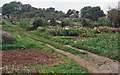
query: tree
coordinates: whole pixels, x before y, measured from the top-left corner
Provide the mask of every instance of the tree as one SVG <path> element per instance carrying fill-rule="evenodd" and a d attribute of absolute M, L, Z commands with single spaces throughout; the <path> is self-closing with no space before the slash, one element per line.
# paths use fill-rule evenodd
<path fill-rule="evenodd" d="M 103 10 L 100 10 L 102 9 L 98 6 L 96 7 L 92 7 L 88 6 L 81 9 L 81 17 L 89 19 L 95 21 L 97 21 L 99 17 L 102 17 L 106 15 L 104 13 Z"/>
<path fill-rule="evenodd" d="M 120 27 L 120 10 L 116 9 L 112 9 L 108 11 L 108 15 L 107 16 L 109 21 L 109 25 L 113 27 Z"/>
<path fill-rule="evenodd" d="M 54 12 L 55 10 L 55 8 L 51 7 L 49 9 L 48 7 L 46 11 L 49 12 Z"/>
<path fill-rule="evenodd" d="M 79 11 L 76 11 L 77 14 L 79 14 Z"/>
<path fill-rule="evenodd" d="M 66 18 L 67 17 L 71 18 L 69 17 L 74 18 L 78 18 L 79 16 L 79 11 L 77 11 L 73 9 L 74 10 L 69 9 L 66 14 Z"/>
<path fill-rule="evenodd" d="M 70 9 L 69 9 L 66 14 L 66 17 L 69 17 L 72 13 L 73 15 L 73 11 Z"/>
<path fill-rule="evenodd" d="M 24 6 L 21 2 L 12 1 L 14 2 L 11 2 L 7 4 L 7 3 L 2 6 L 2 13 L 3 15 L 10 14 L 16 14 L 14 15 L 19 14 L 20 16 L 21 13 L 33 11 L 37 10 L 38 9 L 33 7 L 29 4 L 25 4 Z"/>
<path fill-rule="evenodd" d="M 23 4 L 19 2 L 14 1 L 14 2 L 7 3 L 2 6 L 2 14 L 5 15 L 11 15 L 11 17 L 23 18 L 27 17 L 28 18 L 40 17 L 50 19 L 51 17 L 51 13 L 54 13 L 57 19 L 58 18 L 64 17 L 64 15 L 66 14 L 61 11 L 54 10 L 56 9 L 52 7 L 46 9 L 44 8 L 37 8 L 33 7 L 29 4 Z"/>
<path fill-rule="evenodd" d="M 18 2 L 12 2 L 8 4 L 4 4 L 2 7 L 2 14 L 4 15 L 14 13 L 12 12 L 18 13 L 22 10 L 21 7 L 22 7 L 22 3 Z"/>
<path fill-rule="evenodd" d="M 32 7 L 30 4 L 26 4 L 22 6 L 22 12 L 30 12 L 30 11 Z"/>

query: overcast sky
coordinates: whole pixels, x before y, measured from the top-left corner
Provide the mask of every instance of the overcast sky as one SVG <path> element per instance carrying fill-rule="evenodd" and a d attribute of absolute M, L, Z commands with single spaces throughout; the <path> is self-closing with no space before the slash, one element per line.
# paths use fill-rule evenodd
<path fill-rule="evenodd" d="M 8 3 L 12 1 L 19 1 L 24 4 L 29 4 L 33 6 L 33 7 L 42 8 L 46 8 L 53 7 L 57 10 L 63 10 L 61 11 L 66 12 L 70 9 L 75 9 L 80 11 L 80 9 L 86 6 L 100 6 L 103 11 L 104 9 L 105 14 L 108 10 L 108 6 L 110 6 L 112 8 L 116 8 L 118 5 L 118 3 L 120 0 L 0 0 L 0 7 L 4 5 L 2 4 Z"/>

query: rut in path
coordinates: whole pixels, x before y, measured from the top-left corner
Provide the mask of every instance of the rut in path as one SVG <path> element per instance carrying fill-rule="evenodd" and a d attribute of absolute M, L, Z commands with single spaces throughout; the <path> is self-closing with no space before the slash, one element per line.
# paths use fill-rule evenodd
<path fill-rule="evenodd" d="M 105 57 L 99 56 L 95 54 L 82 50 L 78 49 L 75 48 L 73 49 L 79 50 L 79 51 L 88 53 L 88 57 L 89 56 L 93 58 L 95 59 L 91 61 L 89 61 L 77 55 L 72 54 L 68 52 L 63 51 L 59 49 L 57 49 L 52 46 L 48 44 L 44 44 L 51 48 L 53 48 L 53 49 L 66 55 L 70 58 L 72 58 L 79 64 L 88 69 L 89 73 L 118 73 L 118 61 L 114 61 L 111 59 Z M 68 45 L 64 45 L 71 48 L 72 48 L 74 47 L 72 47 Z M 32 40 L 37 41 L 33 39 L 32 39 L 33 38 L 27 37 L 29 38 Z M 39 43 L 43 43 L 44 42 L 36 41 Z"/>

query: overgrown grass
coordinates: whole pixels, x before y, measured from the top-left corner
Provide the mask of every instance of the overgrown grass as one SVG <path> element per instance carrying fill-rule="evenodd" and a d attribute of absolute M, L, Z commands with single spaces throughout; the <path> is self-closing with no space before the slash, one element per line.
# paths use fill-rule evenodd
<path fill-rule="evenodd" d="M 120 60 L 118 52 L 119 50 L 119 45 L 118 41 L 119 43 L 118 39 L 119 33 L 115 32 L 117 33 L 110 33 L 96 34 L 96 37 L 90 39 L 86 39 L 85 41 L 85 39 L 81 39 L 76 42 L 75 40 L 75 42 L 70 40 L 67 40 L 67 41 L 63 39 L 59 38 L 53 38 L 55 37 L 48 34 L 49 35 L 45 35 L 45 32 L 39 33 L 38 32 L 40 31 L 35 30 L 37 31 L 32 31 L 32 33 L 40 37 L 42 37 L 50 40 L 56 42 L 63 44 L 69 44 L 73 46 L 74 47 L 85 50 L 89 51 L 93 53 L 98 54 L 102 56 L 103 56 L 117 60 Z"/>
<path fill-rule="evenodd" d="M 12 34 L 13 35 L 15 35 L 13 36 L 17 38 L 17 41 L 12 44 L 7 44 L 9 43 L 5 44 L 2 44 L 2 50 L 6 50 L 15 49 L 20 49 L 24 47 L 28 48 L 26 49 L 34 48 L 38 48 L 43 50 L 47 50 L 51 52 L 56 54 L 60 54 L 64 56 L 67 56 L 63 54 L 54 50 L 54 49 L 48 47 L 44 44 L 38 43 L 26 37 L 25 36 L 21 30 L 18 31 L 20 32 L 16 31 L 15 27 L 16 28 L 17 27 L 11 26 L 10 26 L 6 28 L 5 26 L 5 30 Z"/>
<path fill-rule="evenodd" d="M 86 69 L 78 64 L 73 60 L 69 60 L 71 61 L 60 63 L 59 63 L 51 67 L 46 64 L 42 65 L 44 66 L 37 64 L 29 64 L 27 65 L 29 66 L 25 67 L 19 69 L 13 65 L 14 66 L 9 66 L 9 68 L 5 67 L 2 68 L 8 72 L 24 73 L 80 73 L 78 74 L 83 73 L 86 75 L 89 75 L 87 73 L 87 69 Z"/>
<path fill-rule="evenodd" d="M 86 50 L 91 52 L 94 53 L 104 56 L 110 58 L 117 60 L 120 60 L 119 54 L 118 53 L 119 49 L 119 45 L 118 41 L 119 43 L 118 37 L 119 33 L 110 34 L 106 33 L 105 34 L 97 35 L 97 38 L 93 38 L 84 40 L 83 39 L 79 40 L 71 45 L 77 48 Z"/>
<path fill-rule="evenodd" d="M 60 49 L 64 51 L 69 52 L 76 55 L 86 54 L 88 53 L 78 51 L 74 49 L 70 48 L 58 43 L 51 41 L 47 39 L 45 39 L 36 35 L 29 33 L 26 34 L 26 35 L 31 38 L 35 40 L 43 42 L 49 44 L 54 47 L 58 49 Z M 28 36 L 28 34 L 29 34 L 29 35 Z"/>
<path fill-rule="evenodd" d="M 69 52 L 76 55 L 86 54 L 88 53 L 78 51 L 74 49 L 67 47 L 59 43 L 54 42 L 50 40 L 43 38 L 39 36 L 35 35 L 30 32 L 26 32 L 26 31 L 18 27 L 12 27 L 11 26 L 11 30 L 13 28 L 13 30 L 14 30 L 20 34 L 21 36 L 22 34 L 21 38 L 22 37 L 26 36 L 38 41 L 39 41 L 49 44 L 54 47 L 58 49 L 62 49 L 61 50 Z M 8 31 L 9 31 L 9 30 L 8 29 Z M 23 34 L 23 32 L 24 32 L 24 33 Z"/>

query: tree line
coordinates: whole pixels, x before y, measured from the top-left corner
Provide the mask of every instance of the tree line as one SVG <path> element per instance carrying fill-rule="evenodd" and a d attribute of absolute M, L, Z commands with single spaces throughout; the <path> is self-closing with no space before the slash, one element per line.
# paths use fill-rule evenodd
<path fill-rule="evenodd" d="M 5 15 L 10 14 L 12 16 L 17 16 L 19 18 L 28 18 L 26 17 L 30 18 L 39 17 L 47 19 L 52 19 L 56 18 L 54 19 L 67 18 L 83 18 L 82 21 L 83 22 L 85 23 L 83 24 L 87 24 L 87 23 L 92 21 L 96 21 L 100 20 L 102 24 L 103 20 L 104 21 L 108 21 L 108 24 L 111 26 L 119 27 L 120 25 L 120 14 L 119 16 L 120 10 L 116 9 L 112 9 L 108 11 L 107 15 L 105 15 L 102 9 L 98 6 L 93 7 L 89 6 L 87 6 L 78 11 L 78 10 L 73 9 L 69 9 L 67 12 L 67 13 L 62 12 L 64 11 L 59 11 L 52 7 L 48 8 L 44 9 L 46 8 L 37 8 L 33 7 L 29 4 L 23 4 L 20 2 L 12 1 L 14 2 L 7 3 L 2 6 L 2 14 Z M 105 17 L 107 17 L 107 20 L 106 19 Z"/>

